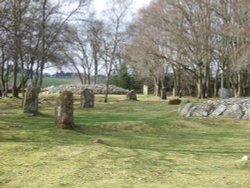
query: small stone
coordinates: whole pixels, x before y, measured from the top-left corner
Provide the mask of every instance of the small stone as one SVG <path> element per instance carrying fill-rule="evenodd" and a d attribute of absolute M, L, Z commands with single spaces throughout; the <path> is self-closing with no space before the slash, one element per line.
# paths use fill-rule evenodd
<path fill-rule="evenodd" d="M 127 93 L 127 98 L 128 100 L 132 100 L 136 101 L 137 99 L 136 91 L 134 90 L 132 90 Z"/>
<path fill-rule="evenodd" d="M 98 139 L 94 142 L 100 144 L 104 144 L 104 141 L 102 139 Z"/>
<path fill-rule="evenodd" d="M 245 155 L 244 155 L 241 160 L 245 161 L 248 160 L 249 160 L 249 156 Z"/>

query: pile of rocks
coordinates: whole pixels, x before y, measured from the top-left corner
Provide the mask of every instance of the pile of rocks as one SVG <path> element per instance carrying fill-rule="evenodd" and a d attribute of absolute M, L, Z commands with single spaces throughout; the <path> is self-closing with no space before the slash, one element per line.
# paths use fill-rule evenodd
<path fill-rule="evenodd" d="M 202 116 L 206 117 L 209 116 L 213 117 L 220 116 L 236 118 L 243 119 L 250 119 L 250 98 L 248 97 L 246 98 L 235 98 L 223 99 L 216 101 L 212 101 L 210 100 L 206 102 L 202 103 L 193 103 L 187 100 L 183 100 L 180 105 L 179 110 L 180 114 L 185 117 L 196 116 Z"/>
<path fill-rule="evenodd" d="M 47 92 L 47 94 L 56 93 L 61 93 L 66 90 L 69 91 L 70 91 L 75 94 L 81 94 L 81 93 L 84 89 L 88 89 L 93 90 L 95 94 L 105 94 L 106 87 L 104 84 L 88 85 L 78 85 L 69 84 L 65 85 L 61 85 L 56 87 L 55 86 L 51 86 L 44 89 L 43 91 Z M 112 94 L 127 94 L 128 90 L 126 90 L 122 88 L 112 85 L 110 85 L 109 88 L 109 93 Z"/>

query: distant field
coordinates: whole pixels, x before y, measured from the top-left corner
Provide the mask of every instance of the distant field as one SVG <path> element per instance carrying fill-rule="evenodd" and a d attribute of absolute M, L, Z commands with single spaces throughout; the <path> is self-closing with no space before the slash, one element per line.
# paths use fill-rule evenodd
<path fill-rule="evenodd" d="M 80 83 L 78 79 L 76 78 L 69 79 L 65 78 L 56 78 L 48 77 L 44 77 L 43 80 L 43 87 L 47 87 L 52 85 L 56 86 L 66 84 L 73 84 Z"/>
<path fill-rule="evenodd" d="M 127 101 L 125 96 L 111 95 L 109 104 L 103 103 L 104 95 L 96 95 L 95 109 L 80 109 L 79 96 L 75 95 L 75 103 L 74 120 L 77 126 L 74 130 L 63 130 L 55 127 L 54 118 L 55 100 L 58 95 L 40 95 L 40 114 L 36 116 L 29 115 L 22 112 L 20 99 L 0 98 L 0 188 L 34 188 L 38 187 L 59 188 L 176 188 L 191 188 L 195 187 L 206 188 L 245 188 L 250 186 L 250 161 L 241 161 L 242 156 L 250 153 L 250 120 L 245 120 L 218 118 L 183 118 L 178 115 L 177 110 L 178 106 L 169 106 L 166 101 L 161 100 L 157 97 L 150 96 L 146 97 L 141 95 L 138 96 L 139 101 L 133 102 Z M 94 143 L 97 138 L 105 140 L 103 144 Z"/>

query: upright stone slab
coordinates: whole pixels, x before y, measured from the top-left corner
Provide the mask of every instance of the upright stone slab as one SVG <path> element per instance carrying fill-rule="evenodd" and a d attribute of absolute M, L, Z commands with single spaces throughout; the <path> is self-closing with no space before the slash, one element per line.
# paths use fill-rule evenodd
<path fill-rule="evenodd" d="M 224 88 L 220 88 L 218 92 L 218 96 L 222 99 L 225 99 L 233 97 L 233 96 L 232 92 L 228 89 Z"/>
<path fill-rule="evenodd" d="M 136 102 L 137 98 L 136 91 L 134 90 L 132 90 L 128 92 L 127 95 L 127 99 L 130 100 L 135 100 Z"/>
<path fill-rule="evenodd" d="M 55 115 L 56 126 L 63 129 L 70 129 L 74 128 L 73 115 L 73 93 L 69 91 L 65 91 L 61 93 L 56 102 L 56 106 Z"/>
<path fill-rule="evenodd" d="M 163 87 L 161 89 L 161 99 L 166 100 L 167 98 L 167 88 Z"/>
<path fill-rule="evenodd" d="M 24 113 L 28 113 L 37 114 L 38 112 L 38 89 L 35 84 L 30 81 L 27 86 L 24 100 L 23 107 Z"/>
<path fill-rule="evenodd" d="M 148 85 L 144 84 L 143 87 L 143 95 L 148 96 Z"/>
<path fill-rule="evenodd" d="M 84 89 L 82 93 L 81 94 L 81 108 L 92 108 L 94 107 L 94 103 L 95 99 L 94 91 L 90 89 Z"/>

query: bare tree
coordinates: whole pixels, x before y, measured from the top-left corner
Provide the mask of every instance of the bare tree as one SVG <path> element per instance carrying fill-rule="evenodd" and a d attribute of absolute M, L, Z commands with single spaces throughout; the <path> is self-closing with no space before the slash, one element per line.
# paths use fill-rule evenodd
<path fill-rule="evenodd" d="M 112 0 L 111 5 L 111 6 L 106 12 L 107 18 L 106 23 L 106 27 L 103 40 L 104 47 L 103 50 L 102 58 L 104 62 L 105 69 L 107 78 L 106 81 L 106 89 L 104 102 L 108 102 L 109 87 L 110 83 L 110 79 L 112 72 L 113 71 L 114 71 L 119 59 L 119 52 L 120 48 L 119 47 L 124 41 L 126 39 L 125 34 L 125 19 L 127 14 L 129 10 L 129 6 L 131 5 L 131 1 L 127 0 L 126 1 L 118 0 Z"/>

